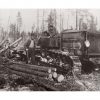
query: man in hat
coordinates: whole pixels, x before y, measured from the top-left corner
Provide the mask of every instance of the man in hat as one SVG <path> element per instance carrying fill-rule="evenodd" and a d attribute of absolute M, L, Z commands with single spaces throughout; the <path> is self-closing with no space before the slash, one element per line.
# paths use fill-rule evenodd
<path fill-rule="evenodd" d="M 27 54 L 27 60 L 28 58 L 27 62 L 27 64 L 29 59 L 33 65 L 34 63 L 35 65 L 35 36 L 33 32 L 33 30 L 29 38 L 25 44 L 25 46 L 24 44 Z"/>

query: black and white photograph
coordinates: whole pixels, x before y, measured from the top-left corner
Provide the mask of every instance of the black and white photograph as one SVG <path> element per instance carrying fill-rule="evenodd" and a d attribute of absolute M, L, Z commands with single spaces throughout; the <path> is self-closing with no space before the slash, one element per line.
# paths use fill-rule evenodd
<path fill-rule="evenodd" d="M 100 91 L 100 9 L 0 9 L 0 91 Z"/>

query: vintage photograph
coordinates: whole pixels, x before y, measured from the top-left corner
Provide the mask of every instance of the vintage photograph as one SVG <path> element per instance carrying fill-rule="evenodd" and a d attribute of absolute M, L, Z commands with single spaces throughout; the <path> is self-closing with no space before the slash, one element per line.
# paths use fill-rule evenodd
<path fill-rule="evenodd" d="M 0 91 L 100 91 L 100 9 L 0 9 Z"/>

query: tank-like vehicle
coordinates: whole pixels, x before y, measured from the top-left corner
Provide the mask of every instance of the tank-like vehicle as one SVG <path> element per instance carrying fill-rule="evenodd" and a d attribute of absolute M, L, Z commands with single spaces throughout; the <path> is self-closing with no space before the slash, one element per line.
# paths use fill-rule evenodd
<path fill-rule="evenodd" d="M 49 54 L 50 57 L 54 59 L 57 58 L 57 60 L 60 59 L 58 62 L 60 67 L 60 63 L 61 61 L 64 65 L 66 63 L 70 65 L 71 66 L 81 66 L 80 69 L 84 72 L 89 73 L 93 71 L 95 68 L 96 70 L 98 63 L 99 65 L 100 49 L 99 45 L 100 43 L 100 36 L 99 32 L 97 32 L 95 33 L 84 30 L 66 30 L 62 31 L 60 35 L 53 36 L 53 37 L 48 36 L 42 37 L 42 35 L 39 42 L 40 42 L 41 49 L 47 53 L 46 56 Z M 57 64 L 57 61 L 56 62 Z"/>

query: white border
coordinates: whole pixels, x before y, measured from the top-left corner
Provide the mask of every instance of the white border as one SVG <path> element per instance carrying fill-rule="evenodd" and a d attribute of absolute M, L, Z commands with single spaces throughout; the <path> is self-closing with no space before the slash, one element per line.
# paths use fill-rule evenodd
<path fill-rule="evenodd" d="M 0 8 L 100 8 L 100 5 L 99 0 L 0 0 Z"/>
<path fill-rule="evenodd" d="M 67 92 L 69 91 L 63 92 L 64 91 L 60 92 L 37 92 L 33 91 L 35 92 L 4 92 L 0 93 L 0 96 L 1 100 L 100 100 L 100 93 L 98 92 Z"/>
<path fill-rule="evenodd" d="M 35 9 L 40 8 L 38 9 L 43 8 L 63 8 L 61 9 L 65 8 L 67 9 L 68 8 L 86 8 L 91 9 L 89 8 L 96 9 L 100 9 L 100 4 L 99 0 L 0 0 L 0 9 L 21 9 L 19 8 L 24 9 L 28 9 L 32 8 Z M 100 93 L 98 92 L 51 92 L 53 93 L 49 92 L 0 92 L 0 99 L 3 100 L 89 100 L 93 99 L 91 100 L 96 100 L 100 98 Z"/>

